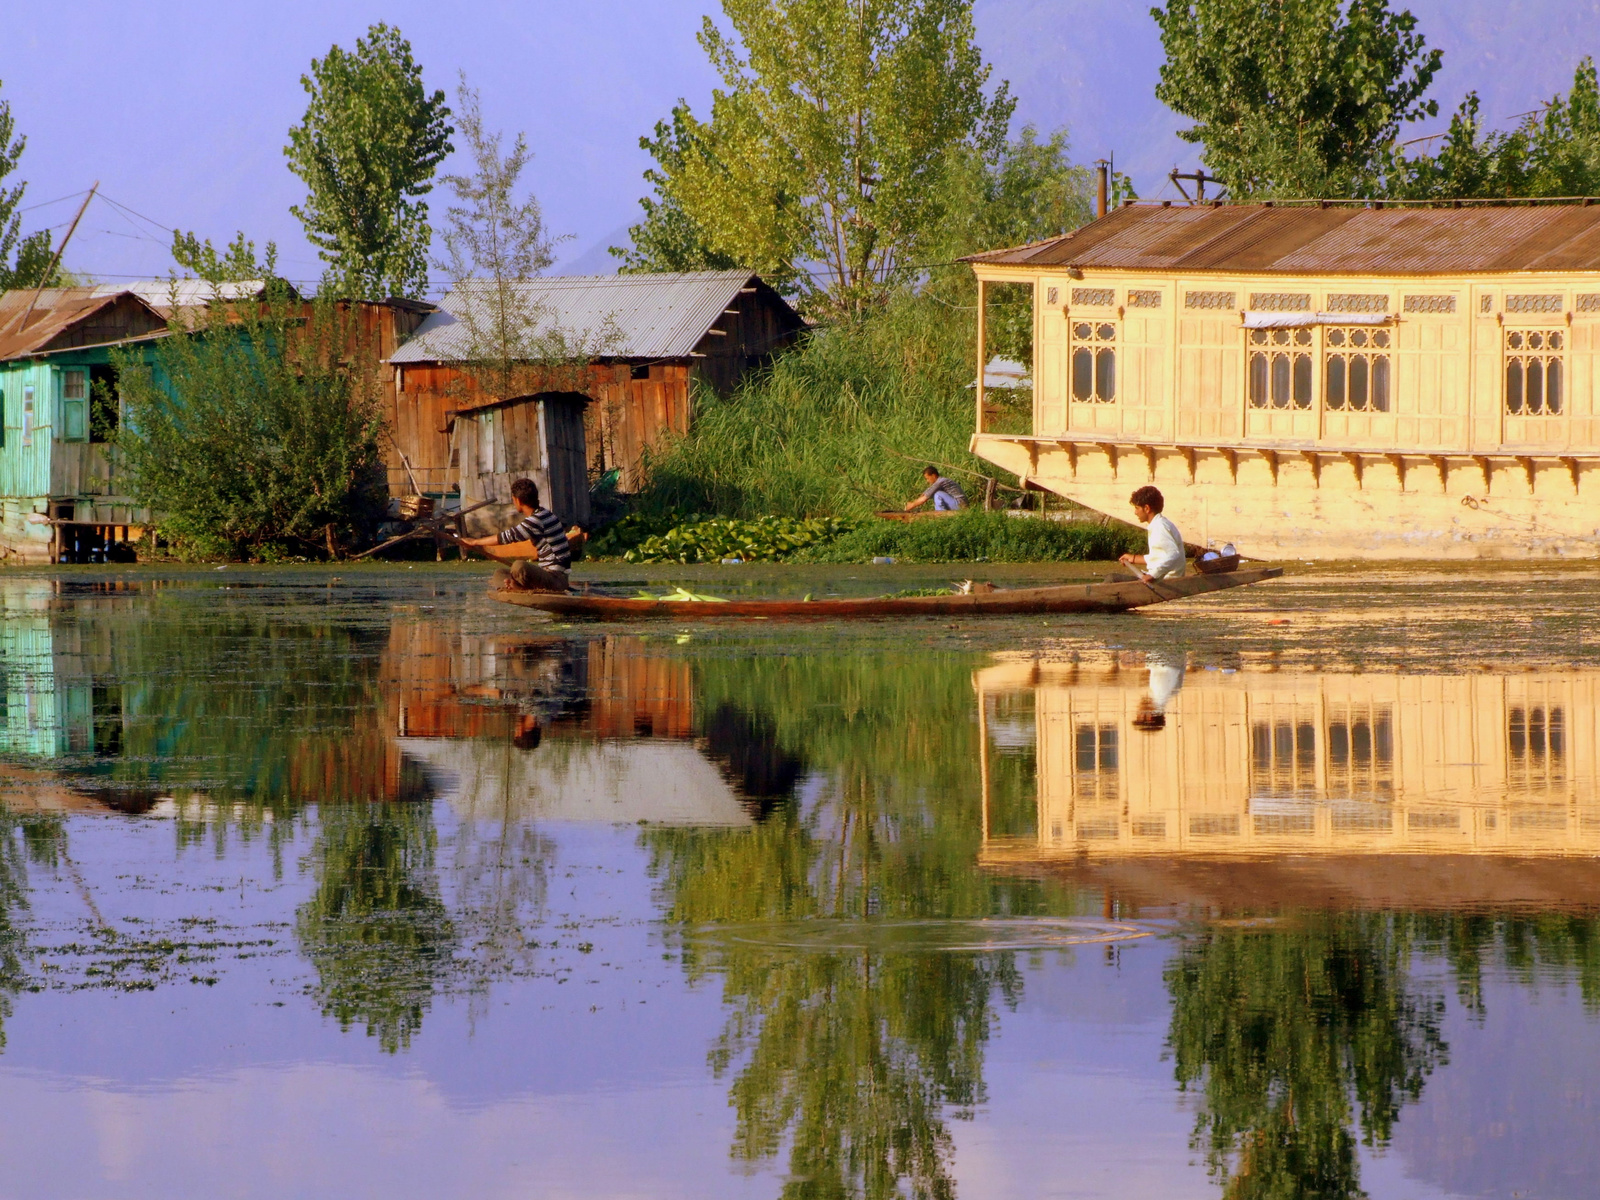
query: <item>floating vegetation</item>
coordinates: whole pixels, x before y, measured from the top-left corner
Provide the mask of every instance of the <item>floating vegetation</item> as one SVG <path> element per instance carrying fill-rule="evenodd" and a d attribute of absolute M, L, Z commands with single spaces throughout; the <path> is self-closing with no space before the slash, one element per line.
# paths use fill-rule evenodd
<path fill-rule="evenodd" d="M 769 516 L 747 520 L 720 517 L 690 520 L 643 540 L 623 553 L 624 560 L 634 563 L 674 562 L 679 563 L 716 562 L 734 557 L 742 561 L 781 561 L 811 547 L 830 542 L 851 528 L 847 523 L 831 518 L 797 519 Z"/>

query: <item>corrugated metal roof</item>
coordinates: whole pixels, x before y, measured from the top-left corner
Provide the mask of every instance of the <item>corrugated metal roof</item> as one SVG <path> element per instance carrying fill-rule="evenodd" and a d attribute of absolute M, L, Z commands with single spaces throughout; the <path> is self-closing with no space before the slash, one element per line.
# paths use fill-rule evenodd
<path fill-rule="evenodd" d="M 116 303 L 127 292 L 118 288 L 105 295 L 97 287 L 50 288 L 39 292 L 36 304 L 33 289 L 17 289 L 0 292 L 0 362 L 40 352 L 70 327 L 93 316 Z M 159 322 L 164 322 L 164 317 L 152 308 L 151 315 Z M 20 324 L 26 314 L 26 326 Z"/>
<path fill-rule="evenodd" d="M 1134 204 L 1120 208 L 1070 234 L 1044 243 L 975 255 L 969 261 L 1000 264 L 1170 271 L 1227 271 L 1249 273 L 1443 274 L 1521 271 L 1600 271 L 1600 206 L 1568 204 L 1511 206 L 1467 205 L 1460 208 L 1228 205 L 1218 207 Z"/>
<path fill-rule="evenodd" d="M 518 301 L 538 317 L 540 330 L 556 326 L 577 336 L 592 335 L 604 328 L 608 316 L 621 332 L 621 342 L 609 352 L 612 357 L 646 359 L 685 358 L 755 277 L 746 271 L 708 271 L 704 272 L 549 277 L 523 281 L 514 286 Z M 392 363 L 453 362 L 468 357 L 468 333 L 460 315 L 483 284 L 452 291 L 440 301 L 439 310 L 425 318 L 414 336 L 389 359 Z"/>
<path fill-rule="evenodd" d="M 264 280 L 256 280 L 215 284 L 199 279 L 150 279 L 130 281 L 126 283 L 102 285 L 93 289 L 97 296 L 112 296 L 129 291 L 157 310 L 165 311 L 175 306 L 180 309 L 203 307 L 219 297 L 226 301 L 248 300 L 260 296 L 267 286 Z"/>

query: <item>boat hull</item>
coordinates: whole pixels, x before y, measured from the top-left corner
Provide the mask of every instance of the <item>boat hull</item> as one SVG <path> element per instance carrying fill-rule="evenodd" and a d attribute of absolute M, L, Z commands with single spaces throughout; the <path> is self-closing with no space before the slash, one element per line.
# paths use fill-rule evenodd
<path fill-rule="evenodd" d="M 667 601 L 566 593 L 496 590 L 489 592 L 494 600 L 561 616 L 606 620 L 763 618 L 776 619 L 842 619 L 910 616 L 965 617 L 1068 613 L 1116 613 L 1261 582 L 1282 575 L 1281 568 L 1258 568 L 1223 574 L 1196 574 L 1147 584 L 1131 577 L 1104 582 L 940 596 L 814 600 Z"/>

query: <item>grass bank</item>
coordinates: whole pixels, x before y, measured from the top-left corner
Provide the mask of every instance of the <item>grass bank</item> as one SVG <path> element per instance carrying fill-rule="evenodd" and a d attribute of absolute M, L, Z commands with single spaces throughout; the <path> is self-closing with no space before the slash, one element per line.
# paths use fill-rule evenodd
<path fill-rule="evenodd" d="M 875 511 L 901 505 L 925 486 L 919 469 L 928 461 L 995 475 L 996 469 L 966 452 L 973 425 L 974 313 L 927 296 L 906 294 L 865 315 L 818 329 L 727 398 L 697 394 L 694 428 L 648 460 L 650 484 L 640 499 L 646 509 L 752 518 L 768 516 L 862 519 Z M 951 474 L 978 495 L 980 487 L 972 475 Z M 1019 414 L 1001 413 L 1001 425 L 1019 420 Z"/>
<path fill-rule="evenodd" d="M 1143 532 L 1128 526 L 1012 517 L 1004 514 L 972 511 L 949 517 L 905 522 L 870 519 L 831 541 L 802 551 L 797 560 L 824 563 L 868 562 L 877 557 L 890 557 L 900 561 L 922 563 L 998 562 L 1012 563 L 1101 561 L 1114 559 L 1124 552 L 1143 552 L 1146 539 Z"/>

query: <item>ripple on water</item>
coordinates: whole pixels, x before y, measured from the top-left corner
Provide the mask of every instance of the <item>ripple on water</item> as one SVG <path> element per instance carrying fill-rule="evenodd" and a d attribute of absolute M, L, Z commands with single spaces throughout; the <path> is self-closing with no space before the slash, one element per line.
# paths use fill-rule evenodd
<path fill-rule="evenodd" d="M 753 945 L 789 950 L 821 952 L 853 951 L 892 952 L 973 952 L 1047 949 L 1125 941 L 1154 936 L 1158 930 L 1144 925 L 1093 918 L 982 918 L 974 919 L 837 920 L 701 926 L 684 932 L 685 939 L 703 943 Z"/>

